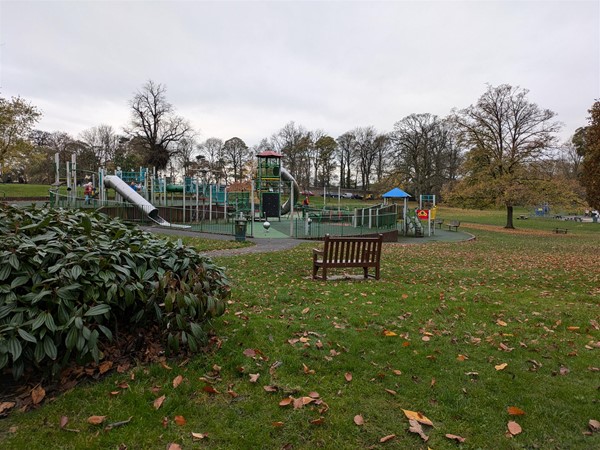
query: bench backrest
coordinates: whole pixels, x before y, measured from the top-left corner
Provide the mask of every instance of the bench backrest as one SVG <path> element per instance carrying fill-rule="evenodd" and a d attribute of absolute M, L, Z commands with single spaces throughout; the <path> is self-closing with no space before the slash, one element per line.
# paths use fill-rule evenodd
<path fill-rule="evenodd" d="M 460 226 L 460 221 L 454 220 L 449 223 L 450 226 Z"/>
<path fill-rule="evenodd" d="M 343 260 L 346 261 L 357 261 L 375 263 L 379 262 L 380 258 L 383 239 L 383 235 L 380 234 L 376 237 L 343 237 L 326 235 L 324 240 L 323 261 L 324 263 Z"/>

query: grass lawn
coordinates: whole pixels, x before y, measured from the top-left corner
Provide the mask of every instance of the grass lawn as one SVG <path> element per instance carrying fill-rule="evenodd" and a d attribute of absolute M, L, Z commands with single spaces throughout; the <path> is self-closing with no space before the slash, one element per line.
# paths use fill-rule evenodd
<path fill-rule="evenodd" d="M 589 422 L 600 418 L 600 224 L 556 222 L 546 218 L 517 221 L 518 231 L 503 230 L 504 213 L 440 209 L 438 216 L 463 221 L 460 228 L 478 237 L 467 243 L 435 243 L 424 245 L 384 244 L 381 281 L 311 281 L 311 243 L 283 252 L 217 258 L 235 285 L 227 313 L 212 324 L 219 340 L 210 354 L 114 373 L 99 382 L 83 384 L 57 398 L 46 399 L 38 409 L 24 413 L 14 411 L 0 422 L 0 447 L 8 449 L 90 448 L 166 449 L 171 442 L 185 448 L 244 449 L 365 449 L 600 449 L 600 432 L 590 433 Z M 424 437 L 409 431 L 409 421 L 402 409 L 421 412 L 434 426 L 423 425 Z M 106 416 L 103 425 L 88 424 L 89 416 Z M 550 230 L 567 225 L 568 235 L 556 235 Z M 111 429 L 105 425 L 130 419 L 128 423 Z M 69 418 L 64 430 L 60 428 L 61 416 Z M 445 435 L 464 437 L 463 444 Z"/>

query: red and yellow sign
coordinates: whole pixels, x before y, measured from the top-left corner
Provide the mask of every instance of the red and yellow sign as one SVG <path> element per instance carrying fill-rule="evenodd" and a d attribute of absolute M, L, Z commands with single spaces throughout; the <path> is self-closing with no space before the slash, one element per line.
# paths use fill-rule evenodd
<path fill-rule="evenodd" d="M 419 209 L 416 210 L 417 217 L 421 220 L 428 220 L 429 218 L 429 210 Z"/>

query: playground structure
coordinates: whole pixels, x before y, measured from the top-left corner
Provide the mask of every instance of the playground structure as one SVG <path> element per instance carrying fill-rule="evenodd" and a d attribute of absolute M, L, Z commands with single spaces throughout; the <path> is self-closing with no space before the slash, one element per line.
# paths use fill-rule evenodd
<path fill-rule="evenodd" d="M 75 155 L 67 162 L 63 173 L 57 154 L 56 159 L 56 179 L 50 194 L 51 203 L 56 206 L 75 208 L 95 208 L 111 216 L 138 222 L 149 222 L 166 227 L 183 227 L 195 231 L 233 235 L 268 237 L 267 229 L 259 225 L 255 233 L 254 222 L 270 222 L 272 236 L 276 235 L 307 239 L 321 239 L 325 234 L 349 236 L 386 233 L 398 235 L 398 204 L 359 205 L 355 207 L 341 206 L 339 200 L 337 207 L 325 204 L 321 207 L 300 206 L 300 189 L 295 179 L 281 164 L 282 155 L 272 151 L 267 151 L 257 155 L 256 172 L 250 181 L 234 183 L 228 186 L 209 182 L 204 171 L 199 171 L 204 176 L 184 177 L 182 184 L 172 183 L 170 179 L 158 175 L 156 171 L 141 167 L 137 170 L 124 171 L 119 169 L 110 174 L 102 169 L 95 173 L 78 171 Z M 83 186 L 91 184 L 94 188 L 93 194 L 84 200 Z M 402 213 L 401 230 L 407 235 L 406 206 Z M 66 195 L 59 195 L 59 187 L 66 185 Z"/>

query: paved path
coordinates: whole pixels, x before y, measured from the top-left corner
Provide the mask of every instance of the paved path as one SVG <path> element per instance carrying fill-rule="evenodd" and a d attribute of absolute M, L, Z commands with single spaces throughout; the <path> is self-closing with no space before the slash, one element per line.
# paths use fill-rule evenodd
<path fill-rule="evenodd" d="M 260 253 L 287 250 L 309 241 L 289 238 L 262 238 L 258 239 L 252 238 L 245 239 L 255 245 L 240 248 L 209 251 L 202 253 L 212 256 L 230 256 L 256 253 Z M 159 232 L 162 234 L 166 234 L 178 236 L 187 236 L 215 240 L 226 240 L 231 241 L 234 236 L 208 233 L 202 233 L 177 229 L 162 228 L 146 226 L 140 226 L 140 229 L 150 232 Z"/>

